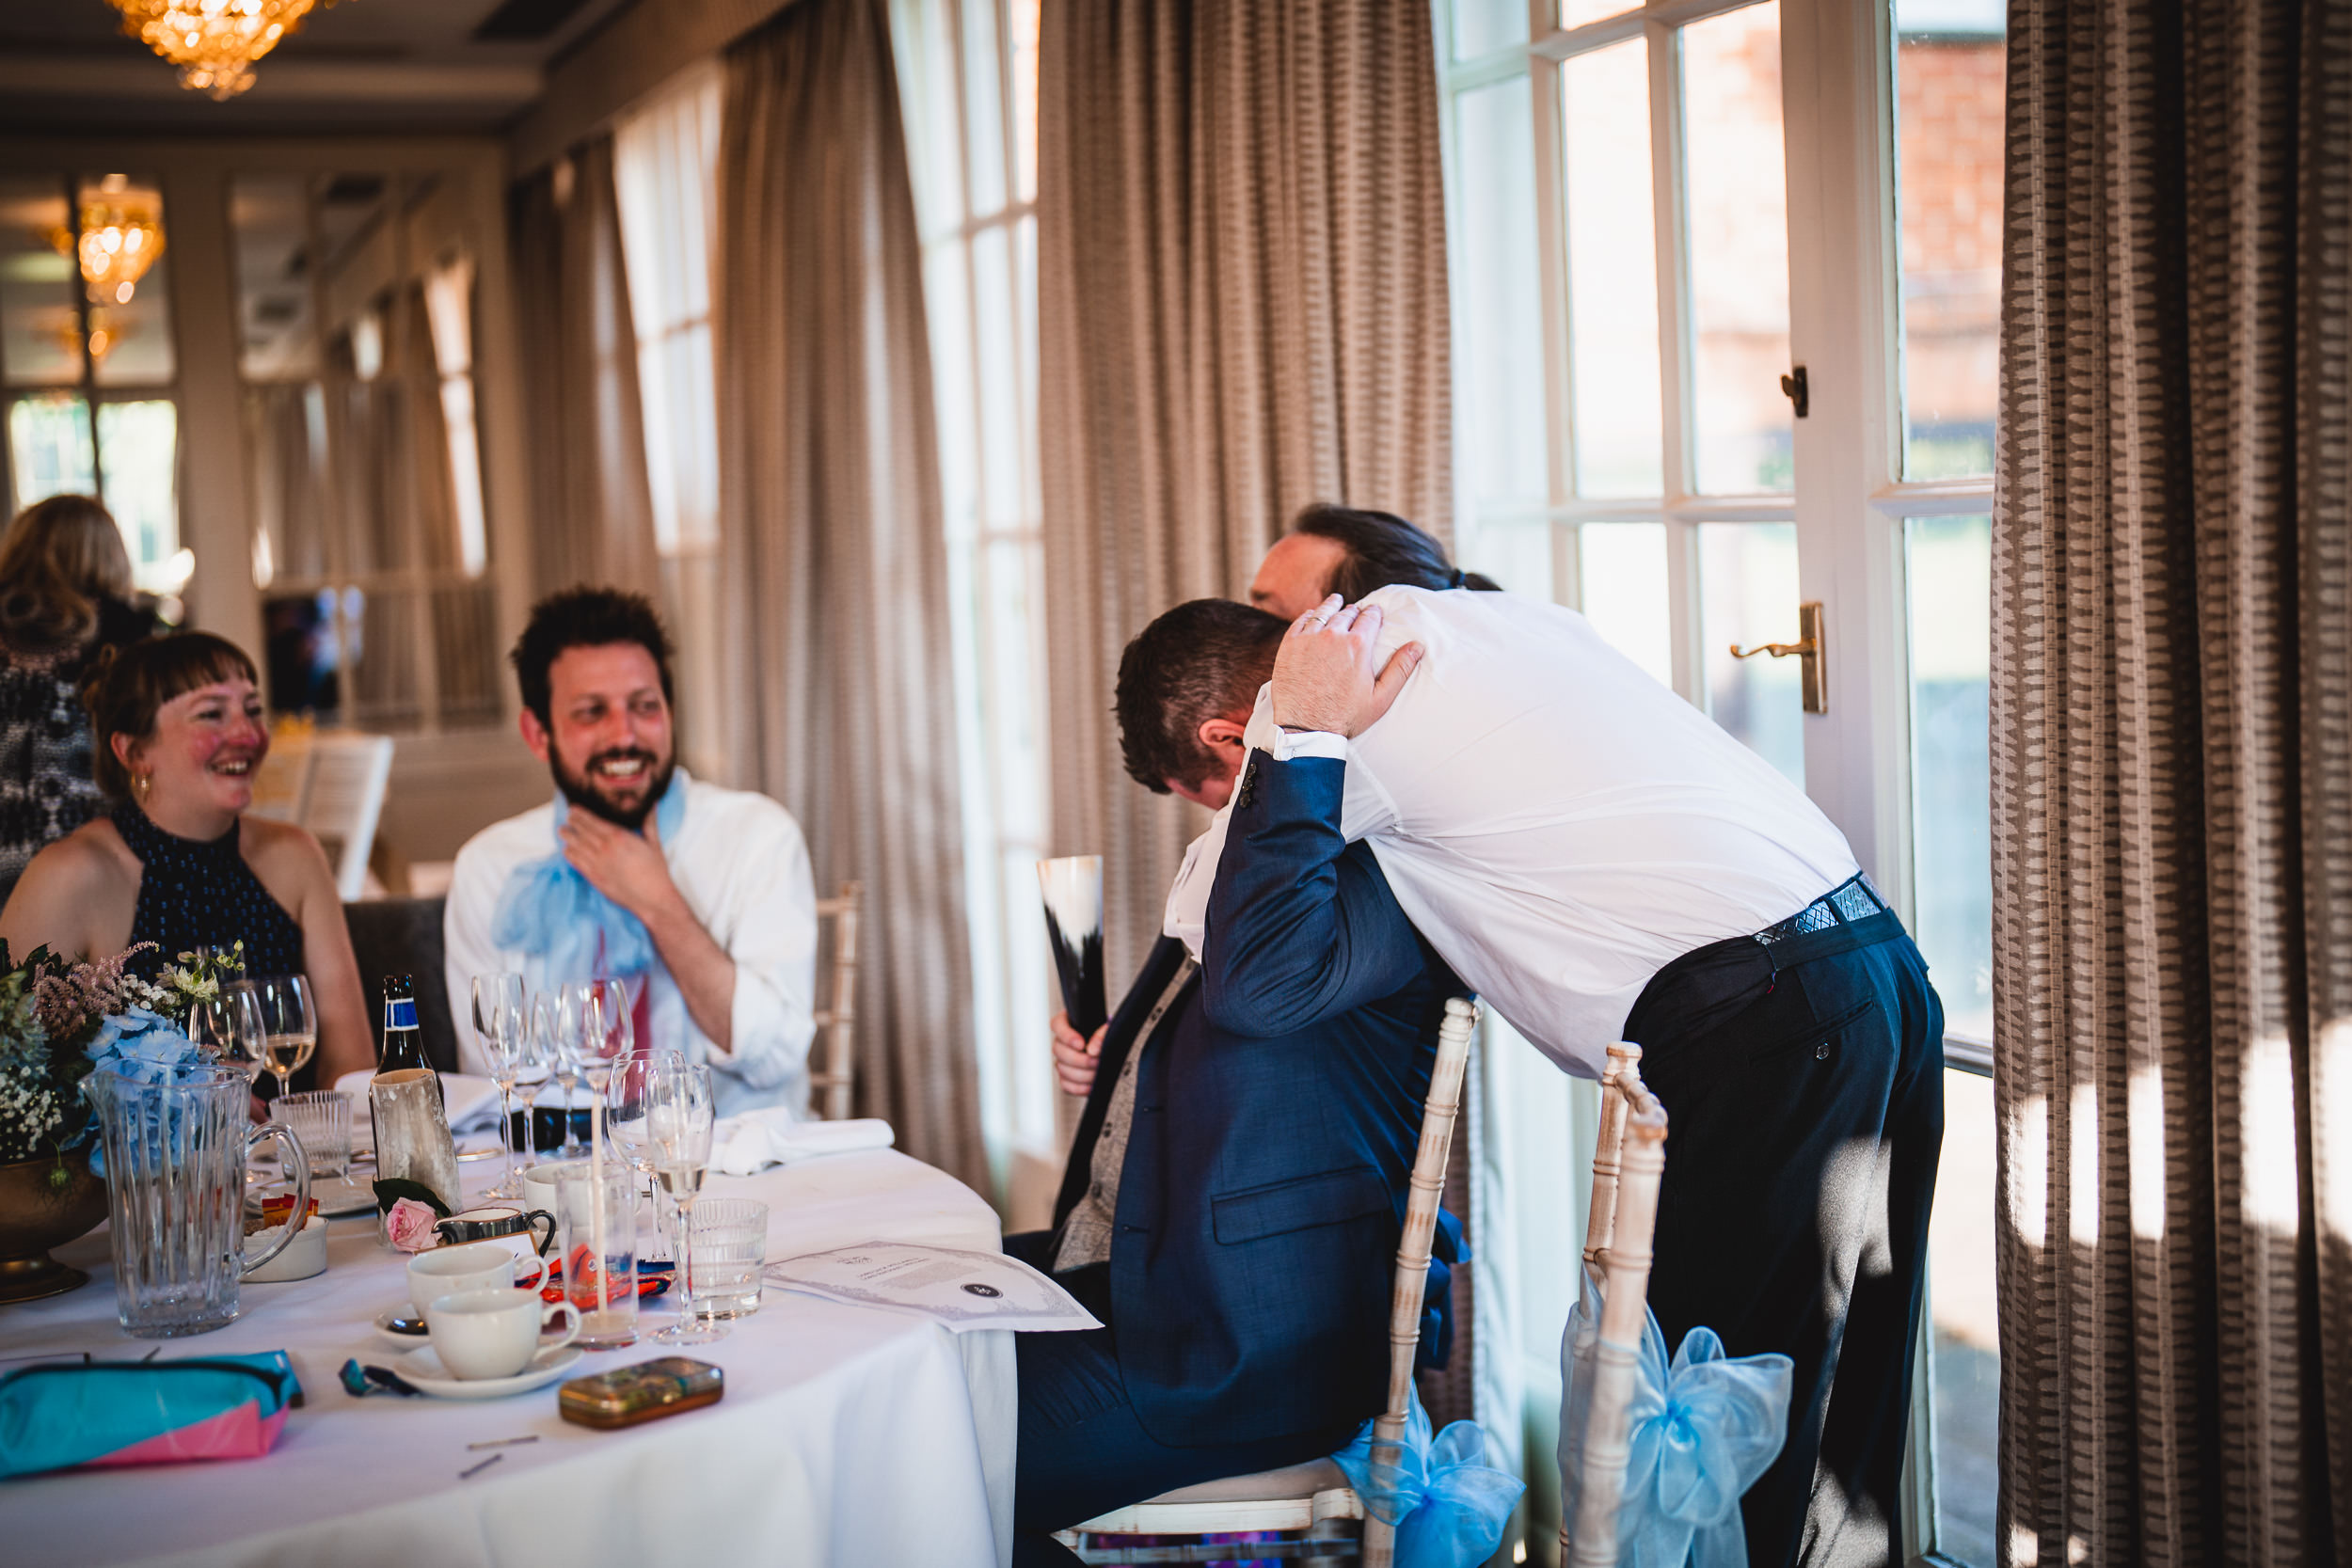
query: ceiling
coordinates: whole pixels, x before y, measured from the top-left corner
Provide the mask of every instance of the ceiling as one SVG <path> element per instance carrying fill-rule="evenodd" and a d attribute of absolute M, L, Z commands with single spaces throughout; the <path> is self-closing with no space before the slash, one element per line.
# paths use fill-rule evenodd
<path fill-rule="evenodd" d="M 394 133 L 498 130 L 509 124 L 540 95 L 548 70 L 635 0 L 343 0 L 319 10 L 255 67 L 255 86 L 225 104 L 179 87 L 175 69 L 120 31 L 120 15 L 103 0 L 0 0 L 0 128 L 28 132 Z"/>

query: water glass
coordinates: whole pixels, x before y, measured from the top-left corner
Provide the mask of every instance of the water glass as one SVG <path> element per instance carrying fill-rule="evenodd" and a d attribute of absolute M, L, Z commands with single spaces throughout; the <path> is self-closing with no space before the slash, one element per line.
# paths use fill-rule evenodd
<path fill-rule="evenodd" d="M 347 1172 L 352 1155 L 353 1103 L 350 1096 L 334 1090 L 319 1090 L 281 1096 L 272 1103 L 272 1116 L 287 1126 L 302 1146 L 314 1178 L 340 1178 Z"/>
<path fill-rule="evenodd" d="M 634 1173 L 626 1165 L 607 1164 L 599 1176 L 581 1164 L 562 1169 L 556 1176 L 564 1293 L 581 1315 L 579 1344 L 606 1350 L 632 1344 L 638 1337 L 637 1249 L 637 1208 Z"/>
<path fill-rule="evenodd" d="M 681 1310 L 697 1317 L 727 1319 L 748 1316 L 759 1309 L 768 1235 L 769 1206 L 755 1199 L 707 1197 L 696 1203 L 691 1218 L 691 1251 L 693 1290 L 691 1303 L 681 1303 Z"/>

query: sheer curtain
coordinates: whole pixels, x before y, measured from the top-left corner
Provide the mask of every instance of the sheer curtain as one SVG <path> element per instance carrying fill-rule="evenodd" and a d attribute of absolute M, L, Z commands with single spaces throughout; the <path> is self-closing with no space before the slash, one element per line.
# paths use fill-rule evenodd
<path fill-rule="evenodd" d="M 2312 1563 L 2338 1560 L 2352 1541 L 2352 8 L 2286 0 L 2140 8 L 2087 0 L 2020 0 L 2010 10 L 2002 407 L 1994 527 L 1994 1097 L 2000 1124 L 2001 1547 L 2009 1562 Z"/>
<path fill-rule="evenodd" d="M 643 587 L 658 579 L 631 310 L 620 241 L 612 137 L 606 135 L 583 143 L 565 158 L 522 182 L 515 196 L 514 244 L 520 333 L 533 395 L 527 400 L 535 517 L 531 531 L 534 597 L 580 582 Z"/>
<path fill-rule="evenodd" d="M 805 829 L 821 887 L 854 879 L 865 886 L 857 1095 L 860 1112 L 888 1117 L 908 1151 L 979 1187 L 988 1180 L 977 1115 L 947 599 L 930 370 L 917 237 L 883 0 L 803 0 L 728 51 L 719 166 L 722 239 L 716 299 L 727 743 L 734 783 L 775 794 Z"/>

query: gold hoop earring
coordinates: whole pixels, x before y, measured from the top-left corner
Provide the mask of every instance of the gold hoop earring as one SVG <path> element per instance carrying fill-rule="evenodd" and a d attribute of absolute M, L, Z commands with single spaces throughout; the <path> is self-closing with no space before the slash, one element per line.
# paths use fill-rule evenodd
<path fill-rule="evenodd" d="M 132 780 L 134 790 L 139 803 L 143 806 L 147 802 L 151 792 L 152 784 L 151 775 L 146 774 L 134 774 Z"/>

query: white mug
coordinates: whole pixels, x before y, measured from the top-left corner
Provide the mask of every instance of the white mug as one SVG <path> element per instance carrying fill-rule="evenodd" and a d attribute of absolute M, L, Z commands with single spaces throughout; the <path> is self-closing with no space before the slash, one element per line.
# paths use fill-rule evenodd
<path fill-rule="evenodd" d="M 423 1307 L 432 1346 L 444 1368 L 458 1380 L 507 1378 L 520 1372 L 543 1351 L 569 1344 L 580 1331 L 580 1313 L 567 1302 L 543 1303 L 538 1297 L 507 1288 L 463 1291 L 440 1296 Z M 542 1338 L 543 1331 L 561 1313 L 566 1323 L 558 1338 Z"/>
<path fill-rule="evenodd" d="M 547 1268 L 544 1260 L 527 1253 L 523 1259 L 494 1241 L 431 1249 L 413 1257 L 406 1266 L 411 1304 L 420 1308 L 437 1297 L 460 1292 L 514 1287 L 518 1284 L 534 1288 L 544 1283 Z M 516 1265 L 528 1259 L 532 1271 L 528 1277 L 517 1277 Z"/>

